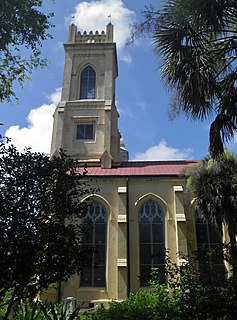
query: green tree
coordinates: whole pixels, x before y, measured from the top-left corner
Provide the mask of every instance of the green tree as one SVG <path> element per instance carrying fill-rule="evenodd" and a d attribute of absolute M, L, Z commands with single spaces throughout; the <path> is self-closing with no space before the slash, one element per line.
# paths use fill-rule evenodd
<path fill-rule="evenodd" d="M 231 279 L 227 279 L 223 282 L 221 284 L 214 281 L 207 281 L 203 279 L 197 268 L 196 260 L 188 259 L 193 262 L 189 262 L 184 266 L 178 270 L 178 277 L 176 277 L 176 286 L 182 290 L 182 298 L 179 305 L 181 312 L 181 319 L 190 320 L 200 320 L 204 319 L 213 320 L 233 320 L 236 318 L 237 306 L 236 299 L 237 289 L 236 282 Z"/>
<path fill-rule="evenodd" d="M 151 7 L 144 11 L 145 20 L 139 24 L 134 26 L 133 37 L 148 33 L 153 39 L 155 52 L 161 57 L 161 74 L 168 87 L 173 90 L 174 96 L 171 105 L 173 116 L 181 111 L 194 120 L 212 119 L 210 130 L 210 142 L 209 151 L 213 158 L 224 152 L 224 143 L 232 139 L 237 127 L 237 90 L 236 86 L 237 74 L 237 2 L 233 0 L 165 0 L 161 10 L 157 10 Z"/>
<path fill-rule="evenodd" d="M 24 81 L 30 77 L 31 71 L 39 66 L 43 67 L 47 64 L 46 60 L 40 58 L 42 42 L 50 37 L 48 30 L 52 25 L 50 22 L 50 18 L 53 14 L 45 14 L 38 9 L 42 7 L 43 1 L 41 0 L 1 0 L 0 3 L 0 83 L 0 102 L 4 100 L 10 101 L 12 97 L 16 97 L 13 87 L 14 83 L 17 82 L 22 86 Z"/>
<path fill-rule="evenodd" d="M 7 146 L 1 142 L 0 149 L 0 269 L 0 301 L 10 290 L 11 296 L 5 318 L 6 320 L 13 304 L 21 298 L 33 297 L 41 290 L 58 281 L 66 280 L 72 275 L 80 271 L 85 257 L 85 251 L 81 244 L 81 232 L 80 221 L 85 209 L 85 204 L 81 203 L 81 198 L 88 193 L 88 188 L 81 180 L 84 174 L 83 167 L 80 175 L 78 171 L 78 163 L 61 152 L 59 156 L 50 160 L 48 156 L 40 153 L 33 153 L 28 150 L 20 152 L 13 146 Z"/>
<path fill-rule="evenodd" d="M 188 176 L 187 184 L 188 190 L 191 190 L 192 195 L 195 199 L 195 208 L 199 214 L 201 214 L 206 220 L 214 223 L 221 228 L 222 223 L 225 223 L 227 227 L 230 240 L 230 251 L 232 260 L 234 275 L 237 276 L 237 256 L 236 252 L 237 218 L 237 160 L 232 153 L 225 151 L 222 156 L 217 159 L 213 159 L 207 158 L 200 162 L 198 166 L 187 171 L 187 178 Z"/>

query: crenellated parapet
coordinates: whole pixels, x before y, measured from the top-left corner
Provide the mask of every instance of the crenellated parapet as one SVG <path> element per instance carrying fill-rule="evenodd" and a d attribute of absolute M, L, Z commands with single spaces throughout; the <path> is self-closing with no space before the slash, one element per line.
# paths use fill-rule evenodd
<path fill-rule="evenodd" d="M 82 34 L 80 31 L 77 31 L 77 27 L 73 24 L 70 26 L 69 30 L 68 39 L 68 43 L 106 43 L 113 42 L 113 26 L 110 22 L 106 27 L 106 34 L 104 30 L 100 33 L 96 30 L 94 34 L 91 30 L 88 34 L 85 30 Z"/>

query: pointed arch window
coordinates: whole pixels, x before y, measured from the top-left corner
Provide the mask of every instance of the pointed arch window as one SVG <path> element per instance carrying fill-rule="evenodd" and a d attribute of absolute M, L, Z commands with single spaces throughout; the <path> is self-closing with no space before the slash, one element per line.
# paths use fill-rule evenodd
<path fill-rule="evenodd" d="M 80 278 L 80 286 L 85 287 L 106 287 L 106 260 L 107 238 L 107 214 L 105 208 L 99 203 L 94 203 L 90 205 L 89 204 L 87 212 L 83 220 L 83 225 L 85 231 L 83 235 L 83 244 L 86 245 L 91 254 L 88 260 L 87 266 L 82 270 Z"/>
<path fill-rule="evenodd" d="M 80 99 L 95 99 L 95 93 L 96 79 L 96 75 L 95 71 L 92 67 L 88 66 L 83 70 L 81 74 L 80 87 Z"/>
<path fill-rule="evenodd" d="M 165 239 L 164 220 L 164 216 L 161 208 L 157 202 L 151 201 L 147 201 L 141 208 L 139 212 L 139 226 L 140 260 L 140 286 L 148 286 L 152 269 L 153 268 L 157 268 L 160 281 L 163 283 L 165 282 L 165 271 L 164 267 L 165 251 Z"/>
<path fill-rule="evenodd" d="M 197 213 L 196 212 L 195 219 L 196 233 L 197 249 L 197 253 L 199 265 L 199 269 L 203 280 L 210 281 L 210 280 L 221 281 L 225 278 L 225 269 L 223 257 L 222 246 L 222 233 L 219 227 L 206 220 Z"/>

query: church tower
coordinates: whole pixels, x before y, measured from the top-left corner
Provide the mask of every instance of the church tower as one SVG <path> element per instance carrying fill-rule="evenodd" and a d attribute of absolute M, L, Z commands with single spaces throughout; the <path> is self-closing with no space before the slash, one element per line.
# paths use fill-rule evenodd
<path fill-rule="evenodd" d="M 72 24 L 69 29 L 68 42 L 64 45 L 66 56 L 61 100 L 54 114 L 54 124 L 51 151 L 51 156 L 56 155 L 60 147 L 74 158 L 93 166 L 100 165 L 105 168 L 120 165 L 121 161 L 128 161 L 128 154 L 123 145 L 120 146 L 120 139 L 123 143 L 118 128 L 118 119 L 119 115 L 115 103 L 115 81 L 118 73 L 116 45 L 113 41 L 113 26 L 110 22 L 106 28 L 106 32 L 85 32 L 82 34 L 77 31 L 77 27 Z"/>

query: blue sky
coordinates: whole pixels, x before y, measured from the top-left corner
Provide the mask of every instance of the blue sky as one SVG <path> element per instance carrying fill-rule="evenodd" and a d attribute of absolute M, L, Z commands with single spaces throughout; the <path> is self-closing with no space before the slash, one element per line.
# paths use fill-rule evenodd
<path fill-rule="evenodd" d="M 52 114 L 60 98 L 60 90 L 62 83 L 64 60 L 64 54 L 63 43 L 67 41 L 68 26 L 73 21 L 81 31 L 102 31 L 110 20 L 109 15 L 114 26 L 118 52 L 118 60 L 119 74 L 116 85 L 116 103 L 120 114 L 119 127 L 130 155 L 130 160 L 199 159 L 205 156 L 208 151 L 208 133 L 210 120 L 206 122 L 195 122 L 182 115 L 173 121 L 169 120 L 168 107 L 172 95 L 160 80 L 159 65 L 159 60 L 152 50 L 152 45 L 149 39 L 141 39 L 132 46 L 125 46 L 126 39 L 129 35 L 129 24 L 142 18 L 140 14 L 146 5 L 152 4 L 156 7 L 160 5 L 160 1 L 150 0 L 137 1 L 133 0 L 116 0 L 82 1 L 70 0 L 64 1 L 56 0 L 54 4 L 45 0 L 44 11 L 49 12 L 55 12 L 52 21 L 55 26 L 50 32 L 54 38 L 43 43 L 42 56 L 49 59 L 50 63 L 46 69 L 35 71 L 32 76 L 32 80 L 25 83 L 23 90 L 16 85 L 15 89 L 20 102 L 13 101 L 9 104 L 3 102 L 0 106 L 0 121 L 5 125 L 1 127 L 1 132 L 12 138 L 12 142 L 21 149 L 25 146 L 31 147 L 33 151 L 49 152 L 53 119 Z M 237 147 L 237 139 L 228 147 L 236 153 Z"/>

